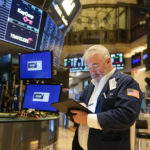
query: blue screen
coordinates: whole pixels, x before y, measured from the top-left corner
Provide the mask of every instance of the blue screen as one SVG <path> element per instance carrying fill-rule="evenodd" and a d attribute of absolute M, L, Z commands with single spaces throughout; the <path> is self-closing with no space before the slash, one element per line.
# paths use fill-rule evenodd
<path fill-rule="evenodd" d="M 45 51 L 43 52 L 39 52 L 23 54 L 20 55 L 20 79 L 48 79 L 52 78 L 52 53 L 49 51 Z"/>
<path fill-rule="evenodd" d="M 1 0 L 4 1 L 0 3 L 0 27 L 1 25 L 0 32 L 1 32 L 0 39 L 17 45 L 34 50 L 36 49 L 37 43 L 40 27 L 41 20 L 42 16 L 42 10 L 23 0 L 7 0 L 9 1 Z"/>
<path fill-rule="evenodd" d="M 131 57 L 131 59 L 132 63 L 131 61 L 132 68 L 136 67 L 141 65 L 141 53 L 138 53 L 134 55 Z"/>
<path fill-rule="evenodd" d="M 55 111 L 53 112 L 57 111 L 57 110 L 49 104 L 57 102 L 59 101 L 60 92 L 61 90 L 61 86 L 59 85 L 38 85 L 30 84 L 28 85 L 27 85 L 25 94 L 23 104 L 23 109 L 30 109 L 28 108 L 32 109 L 47 111 Z"/>

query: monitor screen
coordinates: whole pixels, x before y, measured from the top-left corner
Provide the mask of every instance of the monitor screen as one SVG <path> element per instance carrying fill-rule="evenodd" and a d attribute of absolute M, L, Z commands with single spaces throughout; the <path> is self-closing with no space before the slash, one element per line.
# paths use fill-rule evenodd
<path fill-rule="evenodd" d="M 22 54 L 20 56 L 20 79 L 51 79 L 52 77 L 52 52 L 50 51 L 45 51 L 43 52 L 38 52 Z"/>
<path fill-rule="evenodd" d="M 77 72 L 88 71 L 88 69 L 82 57 L 77 57 L 73 58 L 68 58 L 64 59 L 64 67 L 70 68 L 70 72 Z"/>
<path fill-rule="evenodd" d="M 59 101 L 60 92 L 61 90 L 61 86 L 59 85 L 42 85 L 32 84 L 28 84 L 26 88 L 26 89 L 23 102 L 22 108 L 25 109 L 33 109 L 43 111 L 51 111 L 56 112 L 57 110 L 49 104 L 54 103 Z"/>
<path fill-rule="evenodd" d="M 4 83 L 5 82 L 9 80 L 10 80 L 11 74 L 11 54 L 0 54 L 0 82 Z"/>
<path fill-rule="evenodd" d="M 146 64 L 148 59 L 148 52 L 149 51 L 145 50 L 143 52 L 143 63 Z"/>
<path fill-rule="evenodd" d="M 132 68 L 136 67 L 141 65 L 141 53 L 138 53 L 134 55 L 131 57 L 131 59 L 132 63 L 131 61 Z"/>
<path fill-rule="evenodd" d="M 57 65 L 58 67 L 60 64 L 61 55 L 64 43 L 64 37 L 63 33 L 59 30 L 57 26 L 53 21 L 47 14 L 46 17 L 45 23 L 43 29 L 44 27 L 41 37 L 42 37 L 41 39 L 41 43 L 39 47 L 40 51 L 47 50 L 53 50 L 53 63 Z"/>
<path fill-rule="evenodd" d="M 11 0 L 7 1 L 3 1 L 0 6 L 0 27 L 1 25 L 0 32 L 0 40 L 2 40 L 8 42 L 30 49 L 35 50 L 36 48 L 39 32 L 42 14 L 42 10 L 23 0 Z"/>
<path fill-rule="evenodd" d="M 124 64 L 123 53 L 113 53 L 111 54 L 110 54 L 113 67 L 119 70 L 124 69 Z"/>

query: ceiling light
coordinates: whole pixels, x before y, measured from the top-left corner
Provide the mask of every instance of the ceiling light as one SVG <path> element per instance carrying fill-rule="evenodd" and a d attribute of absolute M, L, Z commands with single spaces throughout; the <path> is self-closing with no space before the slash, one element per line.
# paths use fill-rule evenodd
<path fill-rule="evenodd" d="M 147 46 L 140 46 L 138 47 L 137 47 L 133 49 L 132 48 L 130 53 L 128 53 L 124 54 L 124 57 L 127 58 L 133 57 L 131 56 L 137 53 L 142 52 L 146 49 L 147 49 Z"/>

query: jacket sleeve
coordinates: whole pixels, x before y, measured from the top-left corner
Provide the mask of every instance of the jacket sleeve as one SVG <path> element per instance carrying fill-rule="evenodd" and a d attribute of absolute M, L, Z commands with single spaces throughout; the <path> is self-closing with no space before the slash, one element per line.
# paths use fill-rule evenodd
<path fill-rule="evenodd" d="M 114 96 L 115 97 L 108 97 L 105 101 L 105 105 L 107 109 L 107 105 L 112 105 L 113 107 L 101 112 L 97 114 L 98 120 L 99 123 L 103 130 L 121 130 L 129 128 L 135 121 L 137 118 L 139 114 L 141 105 L 141 102 L 143 98 L 142 93 L 137 82 L 134 79 L 130 78 L 126 78 L 124 79 L 120 79 L 119 83 L 117 86 L 117 91 Z M 127 93 L 127 89 L 134 89 L 134 90 L 139 92 L 139 99 L 138 97 L 130 96 Z"/>

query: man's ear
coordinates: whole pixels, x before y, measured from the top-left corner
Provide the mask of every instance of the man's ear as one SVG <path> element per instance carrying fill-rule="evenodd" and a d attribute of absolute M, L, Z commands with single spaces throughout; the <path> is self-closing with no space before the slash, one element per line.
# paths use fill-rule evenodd
<path fill-rule="evenodd" d="M 109 56 L 106 60 L 106 62 L 108 65 L 111 61 L 111 58 Z"/>

